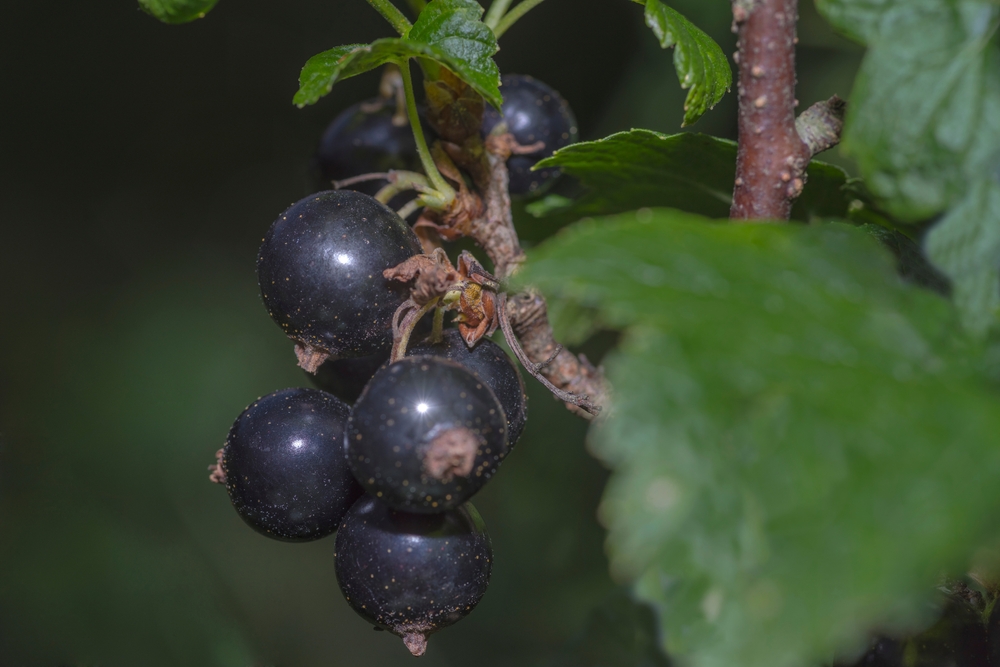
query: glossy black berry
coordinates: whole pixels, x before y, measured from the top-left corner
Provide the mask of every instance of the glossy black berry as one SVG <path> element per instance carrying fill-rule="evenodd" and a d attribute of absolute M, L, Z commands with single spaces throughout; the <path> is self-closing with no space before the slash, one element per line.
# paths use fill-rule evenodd
<path fill-rule="evenodd" d="M 320 389 L 329 393 L 350 404 L 354 403 L 374 374 L 388 362 L 389 354 L 387 350 L 375 354 L 352 358 L 331 359 L 324 362 L 318 369 L 315 374 L 308 374 L 310 380 Z"/>
<path fill-rule="evenodd" d="M 507 163 L 510 177 L 509 192 L 513 195 L 539 194 L 552 184 L 559 175 L 558 168 L 550 168 L 532 172 L 531 167 L 540 160 L 551 155 L 557 150 L 578 140 L 578 132 L 575 118 L 568 104 L 557 91 L 544 83 L 526 75 L 509 74 L 503 76 L 501 89 L 504 99 L 500 113 L 488 105 L 484 112 L 483 123 L 483 135 L 488 135 L 501 120 L 505 121 L 508 129 L 520 145 L 530 145 L 540 141 L 544 144 L 543 148 L 531 154 L 510 156 Z"/>
<path fill-rule="evenodd" d="M 446 358 L 461 364 L 482 380 L 491 388 L 503 407 L 508 427 L 508 438 L 511 448 L 517 442 L 525 425 L 527 414 L 527 404 L 523 380 L 516 366 L 500 346 L 485 338 L 479 340 L 472 350 L 468 348 L 457 329 L 448 329 L 443 332 L 443 340 L 435 345 L 425 341 L 411 348 L 408 353 L 412 356 L 421 355 L 431 355 Z"/>
<path fill-rule="evenodd" d="M 365 490 L 396 509 L 420 513 L 440 512 L 460 506 L 490 479 L 509 450 L 505 414 L 496 396 L 485 382 L 457 363 L 437 357 L 419 356 L 403 358 L 376 373 L 352 409 L 347 428 L 347 452 L 352 471 Z"/>
<path fill-rule="evenodd" d="M 335 397 L 314 389 L 293 388 L 279 391 L 257 400 L 240 415 L 229 432 L 221 461 L 230 498 L 239 515 L 254 529 L 272 538 L 288 541 L 306 541 L 321 538 L 334 532 L 343 516 L 363 492 L 350 472 L 345 456 L 343 434 L 350 407 Z"/>
<path fill-rule="evenodd" d="M 370 496 L 365 496 L 354 505 L 343 519 L 336 540 L 336 576 L 345 597 L 353 609 L 368 621 L 401 637 L 413 655 L 423 655 L 430 634 L 456 622 L 471 612 L 487 590 L 492 564 L 492 550 L 484 523 L 475 508 L 469 503 L 440 514 L 418 515 L 396 511 Z"/>
<path fill-rule="evenodd" d="M 367 195 L 345 190 L 321 192 L 300 200 L 281 215 L 268 230 L 258 254 L 257 271 L 262 297 L 270 315 L 292 340 L 320 351 L 343 357 L 363 356 L 387 349 L 391 344 L 391 319 L 394 311 L 407 297 L 406 292 L 384 278 L 382 272 L 421 252 L 419 241 L 407 224 L 388 208 Z"/>
<path fill-rule="evenodd" d="M 313 162 L 316 185 L 321 190 L 330 189 L 333 181 L 370 173 L 381 173 L 393 170 L 423 171 L 411 128 L 405 115 L 398 114 L 395 104 L 376 98 L 352 105 L 339 114 L 328 126 L 323 134 Z M 376 180 L 351 184 L 348 188 L 374 196 L 389 181 Z M 389 203 L 392 208 L 398 208 L 414 195 L 400 195 Z"/>

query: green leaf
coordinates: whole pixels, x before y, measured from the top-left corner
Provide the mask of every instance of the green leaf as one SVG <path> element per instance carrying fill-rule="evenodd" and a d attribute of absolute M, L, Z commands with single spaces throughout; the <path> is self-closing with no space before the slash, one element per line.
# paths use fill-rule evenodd
<path fill-rule="evenodd" d="M 878 37 L 883 20 L 890 26 L 893 14 L 922 6 L 940 4 L 939 0 L 816 0 L 816 7 L 837 30 L 858 41 L 867 43 Z"/>
<path fill-rule="evenodd" d="M 189 22 L 202 17 L 213 8 L 218 0 L 139 0 L 140 7 L 146 12 L 163 22 L 171 24 L 177 24 Z"/>
<path fill-rule="evenodd" d="M 483 9 L 475 0 L 432 0 L 423 10 L 405 37 L 380 39 L 367 45 L 359 44 L 338 47 L 309 58 L 300 75 L 300 88 L 292 101 L 300 107 L 314 103 L 329 92 L 337 81 L 371 70 L 389 62 L 396 62 L 412 58 L 426 59 L 440 64 L 452 71 L 485 98 L 490 104 L 499 109 L 502 99 L 499 90 L 500 77 L 498 68 L 492 58 L 499 48 L 491 29 L 480 21 Z"/>
<path fill-rule="evenodd" d="M 980 336 L 1000 324 L 1000 241 L 1000 207 L 993 193 L 1000 184 L 1000 53 L 997 47 L 997 31 L 1000 26 L 1000 3 L 985 0 L 823 0 L 818 6 L 837 27 L 850 32 L 871 45 L 849 104 L 842 150 L 856 159 L 868 187 L 879 200 L 879 206 L 903 222 L 922 222 L 943 212 L 940 222 L 928 239 L 927 254 L 953 283 L 956 302 L 970 331 Z"/>
<path fill-rule="evenodd" d="M 562 201 L 549 202 L 532 210 L 571 221 L 587 216 L 615 213 L 646 207 L 667 206 L 716 218 L 728 217 L 734 184 L 737 145 L 733 142 L 704 135 L 689 133 L 666 135 L 648 130 L 634 129 L 595 141 L 572 144 L 537 164 L 535 168 L 558 167 L 578 180 L 588 190 L 575 204 L 567 205 Z M 836 167 L 815 161 L 807 168 L 808 182 L 803 194 L 793 208 L 792 217 L 801 220 L 824 217 L 846 217 L 848 200 L 840 191 L 846 180 L 845 172 Z"/>
<path fill-rule="evenodd" d="M 926 240 L 926 250 L 929 257 L 952 281 L 954 300 L 962 313 L 965 326 L 976 335 L 985 335 L 1000 319 L 1000 183 L 987 180 L 979 180 L 973 183 L 967 196 L 954 207 L 929 233 Z"/>
<path fill-rule="evenodd" d="M 941 572 L 965 568 L 976 546 L 997 534 L 1000 466 L 998 392 L 970 368 L 973 351 L 955 335 L 954 311 L 945 299 L 903 283 L 894 274 L 891 257 L 862 230 L 842 225 L 720 224 L 670 210 L 652 210 L 579 223 L 534 250 L 519 280 L 539 286 L 552 301 L 562 298 L 599 311 L 602 321 L 625 330 L 622 346 L 604 362 L 615 392 L 609 417 L 591 431 L 590 448 L 613 469 L 601 508 L 613 573 L 634 583 L 637 594 L 657 609 L 667 652 L 696 667 L 787 667 L 816 664 L 838 652 L 861 649 L 872 627 L 889 632 L 912 629 L 929 620 L 927 602 Z"/>
<path fill-rule="evenodd" d="M 714 40 L 679 13 L 658 0 L 645 0 L 645 20 L 658 39 L 662 48 L 675 47 L 674 64 L 682 89 L 690 89 L 684 104 L 685 114 L 682 126 L 692 125 L 708 110 L 714 107 L 731 87 L 732 73 L 728 60 L 720 47 Z M 634 0 L 642 4 L 643 0 Z"/>

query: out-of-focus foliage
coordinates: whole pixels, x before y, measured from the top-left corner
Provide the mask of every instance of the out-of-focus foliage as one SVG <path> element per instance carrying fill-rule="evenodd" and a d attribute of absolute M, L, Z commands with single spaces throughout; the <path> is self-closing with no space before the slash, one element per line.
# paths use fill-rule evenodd
<path fill-rule="evenodd" d="M 143 10 L 165 23 L 175 24 L 188 22 L 204 17 L 206 13 L 212 9 L 218 0 L 138 0 Z"/>
<path fill-rule="evenodd" d="M 595 310 L 602 325 L 626 330 L 623 344 L 606 364 L 615 393 L 609 416 L 591 436 L 591 447 L 614 471 L 602 504 L 613 573 L 635 581 L 638 594 L 657 608 L 668 651 L 698 667 L 789 667 L 817 662 L 836 651 L 860 648 L 873 627 L 900 629 L 927 620 L 923 605 L 941 569 L 961 568 L 998 527 L 1000 452 L 995 445 L 1000 426 L 999 394 L 975 369 L 976 349 L 955 336 L 953 311 L 943 298 L 898 280 L 888 255 L 864 232 L 838 223 L 809 227 L 762 224 L 727 225 L 669 210 L 645 210 L 579 223 L 535 250 L 523 280 L 539 286 L 552 300 L 565 299 Z"/>
<path fill-rule="evenodd" d="M 1000 22 L 1000 6 L 990 0 L 926 0 L 873 3 L 868 0 L 821 0 L 817 3 L 836 27 L 866 43 L 870 48 L 850 98 L 843 148 L 856 159 L 869 188 L 880 198 L 883 207 L 902 221 L 918 222 L 940 214 L 941 218 L 925 241 L 928 255 L 953 282 L 955 300 L 970 331 L 981 335 L 1000 324 L 1000 55 L 997 33 Z"/>

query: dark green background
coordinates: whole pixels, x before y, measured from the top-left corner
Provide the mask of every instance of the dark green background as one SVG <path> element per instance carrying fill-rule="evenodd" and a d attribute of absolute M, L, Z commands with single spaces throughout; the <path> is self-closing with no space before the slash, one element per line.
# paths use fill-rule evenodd
<path fill-rule="evenodd" d="M 373 630 L 342 601 L 333 573 L 333 539 L 295 546 L 266 540 L 241 523 L 221 488 L 208 484 L 206 469 L 233 420 L 253 398 L 283 387 L 306 384 L 287 343 L 259 303 L 254 273 L 255 250 L 266 227 L 287 205 L 308 193 L 307 162 L 322 128 L 340 109 L 375 92 L 377 74 L 344 82 L 317 106 L 299 111 L 290 104 L 300 66 L 310 55 L 333 46 L 391 34 L 363 0 L 223 0 L 207 19 L 179 27 L 162 26 L 127 1 L 5 2 L 0 21 L 0 565 L 0 665 L 412 665 L 400 641 Z M 529 425 L 503 473 L 475 499 L 492 535 L 496 556 L 491 590 L 468 620 L 434 637 L 421 664 L 653 664 L 643 610 L 632 609 L 608 577 L 595 513 L 606 472 L 584 452 L 585 427 L 532 383 Z M 624 0 L 549 0 L 503 37 L 500 71 L 530 73 L 558 88 L 576 109 L 583 139 L 637 126 L 670 132 L 679 128 L 682 100 L 670 60 L 642 23 L 641 8 Z M 831 35 L 808 5 L 803 7 L 800 98 L 804 104 L 848 90 L 862 53 Z M 733 51 L 728 0 L 672 2 Z M 731 96 L 692 129 L 732 137 L 736 126 Z"/>

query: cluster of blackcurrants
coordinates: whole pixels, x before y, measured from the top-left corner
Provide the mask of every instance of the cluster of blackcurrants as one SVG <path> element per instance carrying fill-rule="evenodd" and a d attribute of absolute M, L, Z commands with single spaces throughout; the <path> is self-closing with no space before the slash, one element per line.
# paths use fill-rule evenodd
<path fill-rule="evenodd" d="M 445 329 L 436 341 L 429 338 L 411 348 L 404 357 L 389 364 L 393 314 L 409 296 L 404 288 L 383 278 L 383 272 L 422 252 L 417 236 L 398 214 L 366 193 L 349 190 L 325 190 L 296 202 L 273 223 L 263 240 L 256 263 L 262 298 L 270 316 L 299 347 L 326 357 L 312 378 L 320 389 L 290 388 L 260 398 L 242 413 L 231 428 L 212 477 L 225 484 L 237 513 L 254 529 L 272 538 L 292 542 L 315 540 L 337 532 L 335 570 L 340 587 L 352 608 L 375 626 L 399 635 L 414 656 L 424 653 L 427 635 L 464 617 L 480 601 L 489 581 L 493 555 L 482 518 L 468 501 L 494 474 L 521 434 L 527 416 L 524 386 L 518 369 L 500 347 L 484 338 L 470 348 L 456 329 Z M 323 138 L 317 161 L 324 182 L 366 172 L 420 168 L 412 136 L 390 106 L 376 101 L 350 107 L 332 123 Z M 567 105 L 555 91 L 530 77 L 506 76 L 504 114 L 508 129 L 521 144 L 545 143 L 540 155 L 514 155 L 509 162 L 512 194 L 538 191 L 558 174 L 529 171 L 535 161 L 575 139 L 576 127 Z M 486 114 L 483 131 L 488 133 L 501 118 L 496 112 Z"/>

